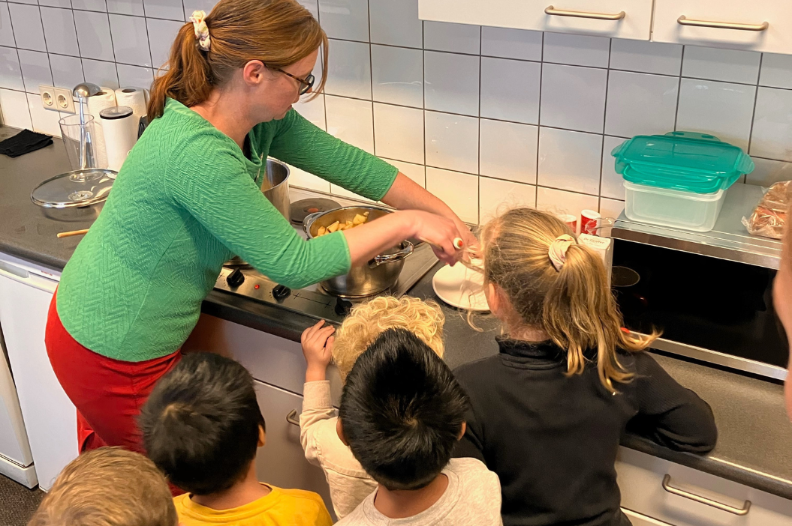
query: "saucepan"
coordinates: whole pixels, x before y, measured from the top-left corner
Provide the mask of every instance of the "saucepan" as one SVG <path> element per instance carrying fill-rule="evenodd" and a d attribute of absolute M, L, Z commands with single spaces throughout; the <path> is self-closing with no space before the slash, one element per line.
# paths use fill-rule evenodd
<path fill-rule="evenodd" d="M 321 282 L 320 286 L 328 293 L 336 296 L 352 298 L 359 298 L 371 296 L 387 290 L 396 284 L 404 264 L 404 260 L 413 253 L 414 247 L 412 242 L 405 240 L 376 256 L 366 264 L 354 267 L 347 274 L 335 277 Z M 303 228 L 309 238 L 317 237 L 320 227 L 328 227 L 337 221 L 341 223 L 353 220 L 356 215 L 367 215 L 368 223 L 393 212 L 384 208 L 372 206 L 349 206 L 308 215 L 303 222 Z"/>

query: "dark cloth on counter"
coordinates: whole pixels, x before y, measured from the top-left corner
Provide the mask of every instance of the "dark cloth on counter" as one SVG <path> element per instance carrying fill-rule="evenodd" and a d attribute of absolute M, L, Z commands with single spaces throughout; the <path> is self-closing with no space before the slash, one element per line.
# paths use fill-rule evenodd
<path fill-rule="evenodd" d="M 627 384 L 615 384 L 618 394 L 612 395 L 600 382 L 595 361 L 588 363 L 582 375 L 566 376 L 566 352 L 550 342 L 532 343 L 499 338 L 500 354 L 464 365 L 455 370 L 455 375 L 471 398 L 471 410 L 467 417 L 467 432 L 457 446 L 454 456 L 478 458 L 500 477 L 503 497 L 502 512 L 504 526 L 623 526 L 631 523 L 620 511 L 620 495 L 614 467 L 621 436 L 628 429 L 671 449 L 700 453 L 710 451 L 715 445 L 717 434 L 713 414 L 708 404 L 691 391 L 681 386 L 647 353 L 620 353 L 619 358 L 624 367 L 636 376 Z"/>
<path fill-rule="evenodd" d="M 0 142 L 0 153 L 13 158 L 36 151 L 49 145 L 53 144 L 53 140 L 51 136 L 27 130 L 24 130 L 19 133 L 11 137 Z"/>

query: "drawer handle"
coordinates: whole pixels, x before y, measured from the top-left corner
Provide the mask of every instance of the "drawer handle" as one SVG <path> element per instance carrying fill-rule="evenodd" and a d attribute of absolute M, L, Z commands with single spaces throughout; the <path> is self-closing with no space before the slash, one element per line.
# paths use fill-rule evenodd
<path fill-rule="evenodd" d="M 298 427 L 300 426 L 299 418 L 296 410 L 292 410 L 287 414 L 286 419 L 288 423 Z"/>
<path fill-rule="evenodd" d="M 565 10 L 557 9 L 552 5 L 546 8 L 545 11 L 546 15 L 572 17 L 602 20 L 620 20 L 625 18 L 626 14 L 624 11 L 614 14 L 587 12 Z"/>
<path fill-rule="evenodd" d="M 683 14 L 677 19 L 678 24 L 686 26 L 706 27 L 709 28 L 728 29 L 759 32 L 765 31 L 769 27 L 769 23 L 765 21 L 761 24 L 749 24 L 725 22 L 719 22 L 696 20 L 687 19 Z"/>
<path fill-rule="evenodd" d="M 662 485 L 663 489 L 669 493 L 713 507 L 720 510 L 740 516 L 747 515 L 751 506 L 751 502 L 746 500 L 742 508 L 738 508 L 721 503 L 708 498 L 697 495 L 674 487 L 670 485 L 671 481 L 671 476 L 667 473 L 663 480 Z"/>

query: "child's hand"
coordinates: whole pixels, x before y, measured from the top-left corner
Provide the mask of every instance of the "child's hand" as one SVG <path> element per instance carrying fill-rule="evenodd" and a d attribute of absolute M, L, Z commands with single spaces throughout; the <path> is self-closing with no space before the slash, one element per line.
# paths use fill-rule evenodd
<path fill-rule="evenodd" d="M 317 324 L 305 330 L 301 337 L 301 343 L 303 352 L 307 363 L 306 378 L 306 382 L 325 380 L 326 373 L 326 369 L 332 358 L 332 351 L 334 339 L 332 335 L 336 329 L 331 325 L 323 327 L 324 321 L 320 320 Z"/>

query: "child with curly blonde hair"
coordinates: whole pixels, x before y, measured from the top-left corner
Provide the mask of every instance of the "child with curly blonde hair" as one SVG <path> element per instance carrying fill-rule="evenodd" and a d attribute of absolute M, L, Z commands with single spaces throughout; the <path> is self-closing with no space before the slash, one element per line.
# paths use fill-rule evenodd
<path fill-rule="evenodd" d="M 386 329 L 397 328 L 406 329 L 415 335 L 442 359 L 444 353 L 443 336 L 444 313 L 435 302 L 408 297 L 396 298 L 387 296 L 378 298 L 354 307 L 337 332 L 333 326 L 323 326 L 323 320 L 304 332 L 301 341 L 307 364 L 303 408 L 300 418 L 301 440 L 307 460 L 323 469 L 327 479 L 334 509 L 339 520 L 350 513 L 377 487 L 377 483 L 368 475 L 338 435 L 337 428 L 338 416 L 331 399 L 330 384 L 326 377 L 326 368 L 333 359 L 344 383 L 358 358 Z"/>

